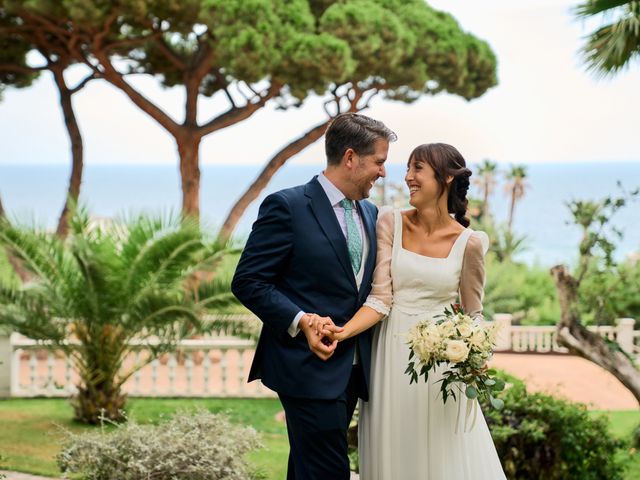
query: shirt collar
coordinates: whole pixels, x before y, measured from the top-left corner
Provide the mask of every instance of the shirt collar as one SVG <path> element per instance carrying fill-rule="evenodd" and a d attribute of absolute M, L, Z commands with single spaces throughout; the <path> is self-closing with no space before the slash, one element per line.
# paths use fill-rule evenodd
<path fill-rule="evenodd" d="M 319 182 L 326 194 L 332 206 L 335 206 L 345 198 L 346 198 L 344 194 L 323 174 L 325 173 L 320 173 L 317 178 Z"/>

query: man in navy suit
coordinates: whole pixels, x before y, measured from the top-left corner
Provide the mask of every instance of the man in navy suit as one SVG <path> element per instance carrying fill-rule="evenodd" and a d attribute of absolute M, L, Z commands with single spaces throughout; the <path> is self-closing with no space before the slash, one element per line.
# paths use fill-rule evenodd
<path fill-rule="evenodd" d="M 377 250 L 375 228 L 378 209 L 366 199 L 376 179 L 385 176 L 385 163 L 390 142 L 397 136 L 381 122 L 356 113 L 346 113 L 336 117 L 325 133 L 326 170 L 306 184 L 270 194 L 263 202 L 240 260 L 232 284 L 233 292 L 241 302 L 262 320 L 263 326 L 248 381 L 260 378 L 265 385 L 278 393 L 285 411 L 290 447 L 287 480 L 342 480 L 350 477 L 347 450 L 347 431 L 358 397 L 367 400 L 371 349 L 370 331 L 343 342 L 332 342 L 315 331 L 312 322 L 315 315 L 330 317 L 336 329 L 348 321 L 364 302 L 370 291 Z"/>

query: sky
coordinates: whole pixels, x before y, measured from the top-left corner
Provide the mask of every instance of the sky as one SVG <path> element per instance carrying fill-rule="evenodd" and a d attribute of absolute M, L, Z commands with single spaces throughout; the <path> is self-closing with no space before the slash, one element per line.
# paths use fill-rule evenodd
<path fill-rule="evenodd" d="M 419 144 L 437 141 L 454 144 L 471 164 L 486 158 L 502 163 L 640 161 L 640 141 L 638 116 L 640 69 L 637 64 L 612 79 L 598 79 L 586 71 L 578 53 L 584 37 L 592 26 L 575 19 L 571 12 L 578 0 L 431 0 L 430 5 L 454 15 L 465 30 L 489 42 L 497 56 L 499 84 L 480 98 L 469 102 L 449 94 L 425 97 L 410 105 L 376 99 L 365 113 L 384 122 L 398 134 L 398 141 L 390 148 L 389 163 L 404 163 L 411 150 Z M 86 164 L 177 164 L 176 148 L 171 137 L 118 91 L 104 82 L 92 82 L 73 99 L 84 139 Z M 46 73 L 29 89 L 7 90 L 0 105 L 0 164 L 69 164 L 69 148 L 56 93 L 50 74 Z M 248 120 L 207 137 L 201 146 L 201 163 L 206 164 L 263 164 L 281 147 L 324 118 L 320 98 L 311 98 L 302 108 L 281 112 L 269 105 Z M 161 89 L 151 77 L 132 79 L 135 86 L 160 104 L 164 110 L 179 119 L 184 97 L 179 89 Z M 295 164 L 323 164 L 325 159 L 320 141 L 290 161 Z M 227 109 L 222 97 L 201 102 L 202 118 Z M 68 73 L 68 80 L 79 79 L 83 71 L 76 69 Z"/>

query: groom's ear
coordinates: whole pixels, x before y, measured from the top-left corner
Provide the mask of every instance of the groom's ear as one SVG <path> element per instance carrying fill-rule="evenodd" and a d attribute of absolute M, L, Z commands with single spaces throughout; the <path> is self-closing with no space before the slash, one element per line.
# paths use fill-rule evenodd
<path fill-rule="evenodd" d="M 343 162 L 348 168 L 352 168 L 357 159 L 356 158 L 356 152 L 351 148 L 347 148 L 343 156 Z"/>

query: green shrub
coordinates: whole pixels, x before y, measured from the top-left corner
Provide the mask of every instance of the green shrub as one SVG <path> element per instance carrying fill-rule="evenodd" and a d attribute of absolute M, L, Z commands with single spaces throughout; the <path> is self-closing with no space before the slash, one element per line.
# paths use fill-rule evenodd
<path fill-rule="evenodd" d="M 511 386 L 497 396 L 505 401 L 504 409 L 496 410 L 487 405 L 481 405 L 486 418 L 507 478 L 514 480 L 536 479 L 553 480 L 577 479 L 584 480 L 615 480 L 623 478 L 624 464 L 616 452 L 624 447 L 624 442 L 612 437 L 608 430 L 608 421 L 603 417 L 591 418 L 584 405 L 561 400 L 539 393 L 528 393 L 523 382 L 510 377 Z"/>
<path fill-rule="evenodd" d="M 640 292 L 637 286 L 640 282 L 640 262 L 635 263 L 631 262 L 622 263 L 607 271 L 594 261 L 591 265 L 581 284 L 578 307 L 584 324 L 615 325 L 616 318 L 629 317 L 640 321 Z"/>
<path fill-rule="evenodd" d="M 486 256 L 486 269 L 487 281 L 485 289 L 484 310 L 485 315 L 489 318 L 496 313 L 511 313 L 523 324 L 555 325 L 560 317 L 560 310 L 554 283 L 548 269 L 537 266 L 529 266 L 509 261 L 498 262 L 493 254 Z"/>
<path fill-rule="evenodd" d="M 125 424 L 119 424 L 115 430 L 108 433 L 103 429 L 99 432 L 80 434 L 67 433 L 68 441 L 58 456 L 58 464 L 63 472 L 80 473 L 83 478 L 94 480 L 138 480 L 143 479 L 166 480 L 239 480 L 258 478 L 257 474 L 250 471 L 244 459 L 246 453 L 261 446 L 255 430 L 231 424 L 226 417 L 212 414 L 205 410 L 199 410 L 195 414 L 184 411 L 177 413 L 171 420 L 154 425 L 140 425 L 132 421 Z"/>
<path fill-rule="evenodd" d="M 636 449 L 640 449 L 640 424 L 635 427 L 635 428 L 632 434 L 631 441 L 631 446 Z"/>

